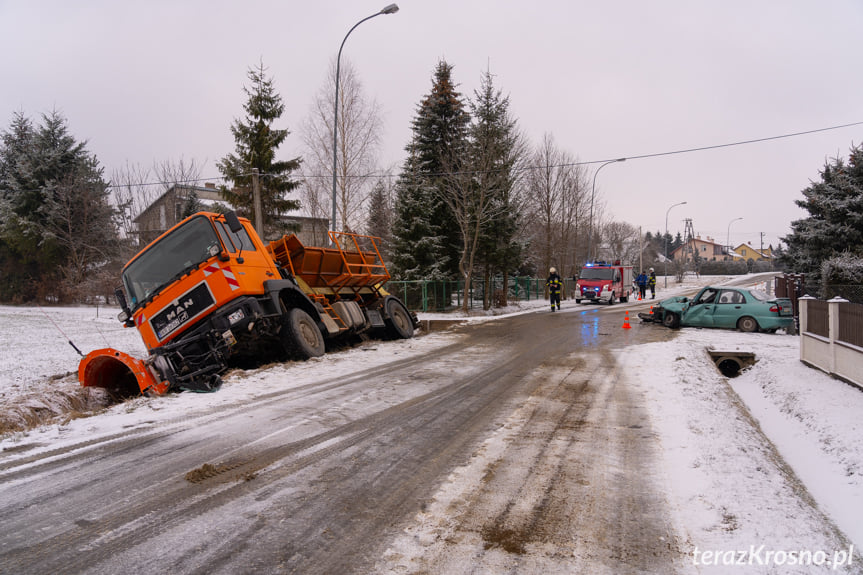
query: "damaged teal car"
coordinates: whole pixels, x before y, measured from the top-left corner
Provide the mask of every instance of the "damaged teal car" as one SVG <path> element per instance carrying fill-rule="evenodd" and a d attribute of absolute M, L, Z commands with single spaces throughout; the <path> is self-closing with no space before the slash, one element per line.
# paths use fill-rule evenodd
<path fill-rule="evenodd" d="M 694 298 L 682 297 L 674 297 L 663 300 L 648 313 L 639 313 L 639 317 L 644 321 L 660 323 L 672 329 L 683 327 L 709 327 L 735 329 L 745 332 L 771 332 L 792 327 L 794 320 L 791 299 L 771 297 L 761 290 L 745 288 L 717 286 L 704 287 Z"/>

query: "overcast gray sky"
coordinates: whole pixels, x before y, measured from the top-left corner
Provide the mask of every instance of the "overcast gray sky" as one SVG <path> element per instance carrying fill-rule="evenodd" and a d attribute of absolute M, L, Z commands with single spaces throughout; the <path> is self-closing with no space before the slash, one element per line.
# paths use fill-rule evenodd
<path fill-rule="evenodd" d="M 863 122 L 863 74 L 860 67 L 863 12 L 862 0 L 581 1 L 399 0 L 399 13 L 379 16 L 360 25 L 348 38 L 342 57 L 352 61 L 368 95 L 381 103 L 385 125 L 382 165 L 400 165 L 417 104 L 430 89 L 433 70 L 441 58 L 454 65 L 454 77 L 463 95 L 472 95 L 487 67 L 511 102 L 511 110 L 534 144 L 550 132 L 559 146 L 585 163 L 702 147 Z M 217 180 L 216 160 L 235 150 L 229 124 L 241 115 L 248 69 L 263 59 L 287 108 L 280 126 L 293 132 L 279 152 L 284 159 L 300 154 L 300 128 L 346 33 L 357 21 L 382 9 L 388 0 L 265 1 L 161 0 L 0 0 L 0 128 L 7 129 L 13 113 L 20 110 L 37 122 L 44 111 L 61 110 L 76 138 L 86 140 L 109 174 L 127 162 L 149 166 L 156 160 L 194 159 L 204 164 L 203 175 Z M 731 242 L 773 243 L 788 232 L 790 222 L 807 214 L 793 204 L 829 157 L 847 157 L 849 146 L 863 142 L 863 124 L 852 127 L 734 147 L 633 160 L 603 167 L 595 182 L 610 216 L 650 231 L 663 231 L 668 208 L 679 201 L 689 202 L 670 211 L 669 231 L 684 231 L 683 218 L 691 218 L 696 232 L 725 244 L 730 225 Z"/>

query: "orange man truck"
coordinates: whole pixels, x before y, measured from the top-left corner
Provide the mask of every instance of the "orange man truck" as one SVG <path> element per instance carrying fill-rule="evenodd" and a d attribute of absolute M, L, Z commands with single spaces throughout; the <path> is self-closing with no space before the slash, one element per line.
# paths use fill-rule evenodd
<path fill-rule="evenodd" d="M 580 303 L 584 301 L 592 301 L 605 302 L 611 305 L 617 300 L 627 302 L 632 292 L 632 266 L 625 266 L 617 262 L 612 263 L 600 262 L 587 262 L 581 270 L 576 285 L 575 302 Z"/>
<path fill-rule="evenodd" d="M 138 394 L 158 395 L 172 390 L 212 391 L 221 384 L 220 376 L 228 367 L 270 358 L 308 358 L 323 355 L 326 343 L 365 333 L 386 338 L 411 338 L 419 321 L 399 300 L 382 288 L 390 276 L 383 262 L 375 238 L 353 234 L 330 232 L 332 248 L 306 247 L 292 234 L 265 245 L 247 219 L 228 214 L 200 212 L 183 220 L 140 251 L 122 269 L 123 286 L 115 293 L 122 309 L 118 319 L 128 327 L 137 327 L 150 356 L 142 360 L 110 348 L 92 351 L 79 364 L 79 382 L 84 386 L 103 387 L 123 395 Z"/>

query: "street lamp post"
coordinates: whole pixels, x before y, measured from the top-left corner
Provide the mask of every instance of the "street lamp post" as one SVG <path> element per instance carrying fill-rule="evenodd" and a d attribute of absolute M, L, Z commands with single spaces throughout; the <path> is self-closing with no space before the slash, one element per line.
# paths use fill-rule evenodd
<path fill-rule="evenodd" d="M 335 82 L 334 116 L 333 131 L 333 169 L 332 192 L 332 206 L 331 229 L 336 231 L 336 222 L 337 212 L 336 208 L 337 196 L 337 155 L 338 121 L 339 87 L 340 65 L 340 59 L 343 47 L 350 34 L 361 24 L 366 21 L 380 15 L 396 13 L 399 9 L 398 5 L 394 3 L 388 5 L 378 12 L 359 21 L 351 28 L 345 36 L 340 46 L 337 58 L 337 64 Z"/>
<path fill-rule="evenodd" d="M 668 250 L 668 243 L 667 239 L 668 235 L 668 216 L 672 208 L 677 206 L 686 204 L 688 202 L 684 201 L 673 205 L 669 207 L 666 213 L 665 228 L 665 238 L 664 236 L 665 244 L 664 273 L 664 287 L 667 288 L 667 272 Z"/>
<path fill-rule="evenodd" d="M 726 242 L 727 255 L 731 255 L 730 232 L 730 228 L 732 223 L 736 221 L 744 219 L 742 218 L 744 217 L 739 217 L 734 219 L 733 219 L 729 222 L 727 230 L 727 244 Z M 733 256 L 732 259 L 733 261 Z"/>
<path fill-rule="evenodd" d="M 625 157 L 608 161 L 600 165 L 594 173 L 592 187 L 590 208 L 589 229 L 586 261 L 591 262 L 592 234 L 593 215 L 594 207 L 594 200 L 596 176 L 601 169 L 608 164 L 627 161 Z"/>

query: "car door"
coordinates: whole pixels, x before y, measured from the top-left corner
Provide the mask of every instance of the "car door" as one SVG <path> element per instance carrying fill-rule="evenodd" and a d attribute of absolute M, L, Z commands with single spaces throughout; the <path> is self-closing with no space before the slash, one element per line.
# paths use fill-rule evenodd
<path fill-rule="evenodd" d="M 743 307 L 747 302 L 743 293 L 734 289 L 721 289 L 715 302 L 713 317 L 714 327 L 727 328 L 736 328 L 738 319 L 745 313 Z"/>
<path fill-rule="evenodd" d="M 701 327 L 714 327 L 714 317 L 715 299 L 719 290 L 718 288 L 706 288 L 699 293 L 697 297 L 690 302 L 681 320 L 682 325 Z"/>

